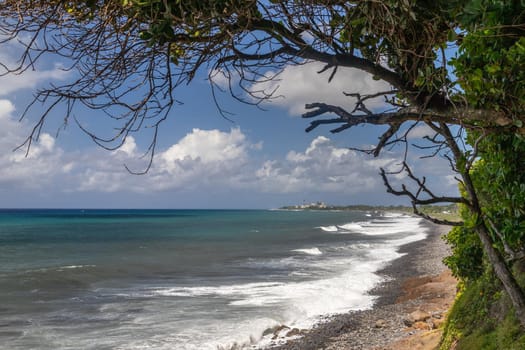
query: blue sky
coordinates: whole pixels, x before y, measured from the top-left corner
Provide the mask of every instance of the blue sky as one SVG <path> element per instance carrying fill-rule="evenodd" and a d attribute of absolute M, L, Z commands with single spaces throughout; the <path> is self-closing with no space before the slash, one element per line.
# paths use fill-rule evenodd
<path fill-rule="evenodd" d="M 57 128 L 63 119 L 59 109 L 52 115 L 39 140 L 26 158 L 23 151 L 12 152 L 29 134 L 38 108 L 25 120 L 17 121 L 37 86 L 67 80 L 68 76 L 56 63 L 49 59 L 35 69 L 19 76 L 0 77 L 0 207 L 93 208 L 272 208 L 284 205 L 315 201 L 323 201 L 333 204 L 397 204 L 406 202 L 387 193 L 378 174 L 380 167 L 391 167 L 399 162 L 401 150 L 386 150 L 379 159 L 352 151 L 347 148 L 374 144 L 383 129 L 374 127 L 360 127 L 335 135 L 330 134 L 328 128 L 321 128 L 306 134 L 307 121 L 300 118 L 305 102 L 324 102 L 351 107 L 351 100 L 341 92 L 372 92 L 386 87 L 360 71 L 340 69 L 334 80 L 328 84 L 328 75 L 317 75 L 320 66 L 316 63 L 286 68 L 280 81 L 266 85 L 267 89 L 277 88 L 282 97 L 264 106 L 266 111 L 238 103 L 224 95 L 221 100 L 226 108 L 235 113 L 230 122 L 220 116 L 213 102 L 205 72 L 189 86 L 179 89 L 176 97 L 185 103 L 175 107 L 160 131 L 157 154 L 151 170 L 143 176 L 132 175 L 125 170 L 124 163 L 132 169 L 141 170 L 145 164 L 141 156 L 147 147 L 150 135 L 147 130 L 131 137 L 119 151 L 106 151 L 99 148 L 73 123 L 56 135 Z M 431 178 L 437 193 L 455 193 L 456 185 L 446 163 L 437 158 L 414 162 L 417 170 Z M 108 132 L 110 126 L 101 113 L 79 109 L 74 113 L 85 126 Z M 417 127 L 412 134 L 415 139 L 429 132 L 423 127 Z M 1 62 L 15 62 L 5 49 L 0 55 Z M 375 107 L 380 108 L 382 101 L 375 101 Z M 417 152 L 409 156 L 416 158 Z"/>

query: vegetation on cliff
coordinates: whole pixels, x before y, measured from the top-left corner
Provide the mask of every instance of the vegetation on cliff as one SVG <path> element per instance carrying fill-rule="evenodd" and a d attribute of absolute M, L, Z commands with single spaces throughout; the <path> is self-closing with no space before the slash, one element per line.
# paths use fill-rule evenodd
<path fill-rule="evenodd" d="M 463 205 L 460 211 L 465 225 L 455 228 L 446 236 L 453 249 L 453 254 L 444 261 L 461 281 L 458 296 L 448 318 L 441 349 L 449 349 L 454 343 L 455 349 L 525 349 L 525 334 L 516 313 L 516 305 L 505 291 L 504 285 L 496 278 L 497 268 L 491 263 L 476 232 L 481 222 L 486 222 L 494 246 L 502 257 L 521 289 L 525 289 L 525 140 L 522 135 L 489 133 L 485 130 L 469 130 L 468 141 L 478 156 L 470 172 L 482 209 L 476 214 Z M 525 103 L 525 77 L 522 65 L 525 60 L 525 37 L 522 32 L 512 32 L 525 22 L 525 8 L 517 1 L 477 1 L 470 17 L 464 20 L 471 26 L 472 34 L 462 43 L 463 57 L 455 62 L 457 70 L 465 74 L 463 85 L 467 97 L 472 103 L 484 108 L 499 108 L 523 115 Z"/>

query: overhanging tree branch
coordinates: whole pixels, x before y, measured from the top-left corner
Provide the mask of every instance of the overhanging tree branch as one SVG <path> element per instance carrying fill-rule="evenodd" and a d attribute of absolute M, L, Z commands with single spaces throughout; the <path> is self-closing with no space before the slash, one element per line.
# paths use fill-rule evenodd
<path fill-rule="evenodd" d="M 346 124 L 351 127 L 357 125 L 364 124 L 383 125 L 398 124 L 411 121 L 416 122 L 421 121 L 460 125 L 467 128 L 479 128 L 479 125 L 484 125 L 485 129 L 504 127 L 512 127 L 512 121 L 505 117 L 504 113 L 496 111 L 465 109 L 458 109 L 445 113 L 435 112 L 430 110 L 417 107 L 403 108 L 397 111 L 370 114 L 354 113 L 348 111 L 338 106 L 331 105 L 324 103 L 310 103 L 305 106 L 306 109 L 312 109 L 312 111 L 303 114 L 302 118 L 314 118 L 329 113 L 336 114 L 340 118 L 332 119 L 323 119 L 312 121 L 306 131 L 311 131 L 320 125 L 337 123 Z"/>
<path fill-rule="evenodd" d="M 387 192 L 397 196 L 404 196 L 409 198 L 410 200 L 415 214 L 431 221 L 435 223 L 453 226 L 460 226 L 464 223 L 460 221 L 452 221 L 435 218 L 421 212 L 418 208 L 418 206 L 444 203 L 456 203 L 469 204 L 464 198 L 460 197 L 436 196 L 432 193 L 425 183 L 425 179 L 421 180 L 415 177 L 407 164 L 403 162 L 403 167 L 409 178 L 417 184 L 417 187 L 415 191 L 409 190 L 405 184 L 401 185 L 401 189 L 399 190 L 394 189 L 389 180 L 386 172 L 384 168 L 380 168 L 380 174 L 387 189 Z M 421 198 L 422 192 L 427 194 L 426 198 Z"/>

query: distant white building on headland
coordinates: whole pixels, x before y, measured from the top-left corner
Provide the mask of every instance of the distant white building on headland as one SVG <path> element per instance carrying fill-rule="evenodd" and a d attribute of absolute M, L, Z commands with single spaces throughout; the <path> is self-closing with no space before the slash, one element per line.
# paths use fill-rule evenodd
<path fill-rule="evenodd" d="M 308 204 L 296 205 L 295 207 L 298 209 L 326 209 L 327 207 L 326 203 L 322 202 L 323 201 L 319 201 L 317 202 L 313 202 Z"/>

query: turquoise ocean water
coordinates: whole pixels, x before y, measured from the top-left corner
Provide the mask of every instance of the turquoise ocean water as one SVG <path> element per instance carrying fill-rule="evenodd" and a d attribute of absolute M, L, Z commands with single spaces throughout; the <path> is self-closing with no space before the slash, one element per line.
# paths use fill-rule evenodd
<path fill-rule="evenodd" d="M 211 210 L 0 210 L 0 349 L 226 349 L 235 344 L 248 348 L 263 347 L 282 340 L 262 336 L 265 329 L 280 324 L 307 329 L 325 315 L 372 307 L 374 300 L 367 292 L 381 281 L 378 270 L 399 256 L 398 249 L 402 245 L 425 237 L 425 230 L 419 219 L 407 216 L 372 212 L 343 211 Z"/>

